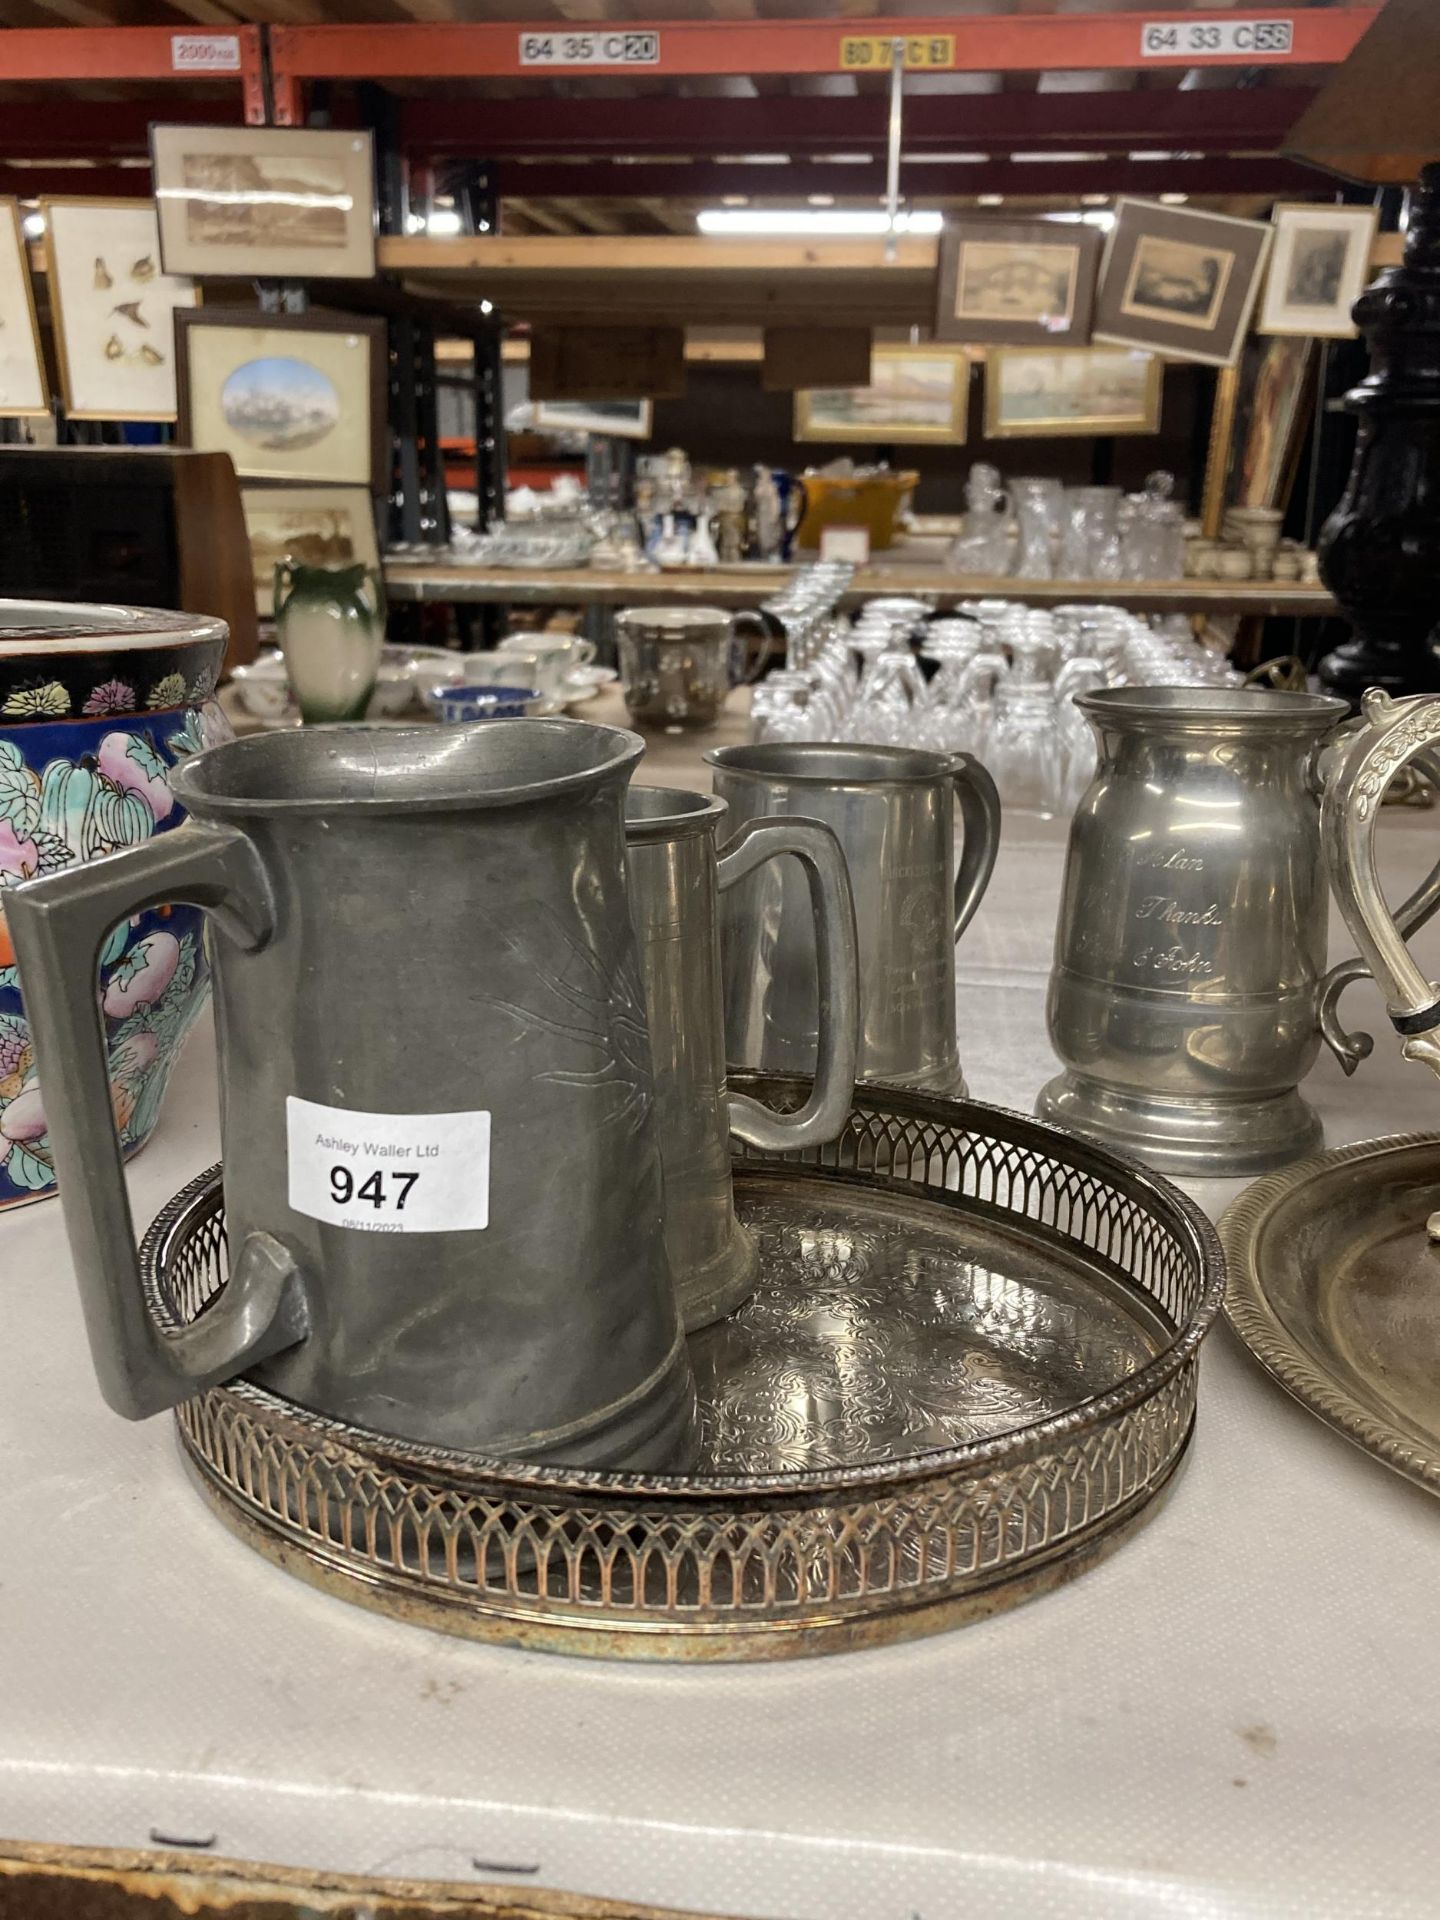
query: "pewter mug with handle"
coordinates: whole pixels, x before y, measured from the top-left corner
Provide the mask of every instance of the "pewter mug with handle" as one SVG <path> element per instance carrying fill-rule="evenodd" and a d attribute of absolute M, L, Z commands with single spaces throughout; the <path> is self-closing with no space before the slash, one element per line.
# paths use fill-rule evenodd
<path fill-rule="evenodd" d="M 35 1029 L 37 1058 L 94 1362 L 109 1404 L 140 1418 L 243 1372 L 286 1398 L 339 1420 L 435 1446 L 610 1468 L 684 1467 L 692 1454 L 695 1395 L 664 1250 L 663 1201 L 643 994 L 625 880 L 623 796 L 643 744 L 631 733 L 568 720 L 507 720 L 440 729 L 337 728 L 251 737 L 203 753 L 174 775 L 191 819 L 183 828 L 111 859 L 14 889 L 5 897 Z M 116 921 L 158 900 L 197 903 L 212 915 L 230 1280 L 215 1304 L 182 1334 L 161 1333 L 143 1298 L 94 1005 L 97 950 Z"/>
<path fill-rule="evenodd" d="M 1420 912 L 1415 909 L 1427 889 L 1423 888 L 1396 913 L 1387 907 L 1377 873 L 1374 836 L 1385 792 L 1395 774 L 1414 759 L 1423 759 L 1432 775 L 1440 768 L 1440 697 L 1424 696 L 1396 699 L 1375 688 L 1362 697 L 1362 722 L 1338 741 L 1330 756 L 1320 816 L 1323 846 L 1336 899 L 1370 972 L 1386 996 L 1388 1017 L 1401 1039 L 1403 1057 L 1427 1065 L 1440 1076 L 1440 987 L 1426 978 L 1407 951 L 1405 937 L 1419 928 L 1440 902 L 1427 898 Z M 1440 1238 L 1440 1214 L 1430 1222 L 1432 1237 Z"/>
<path fill-rule="evenodd" d="M 1344 701 L 1302 692 L 1139 687 L 1099 690 L 1076 698 L 1098 735 L 1099 767 L 1073 818 L 1047 1009 L 1050 1039 L 1066 1069 L 1040 1093 L 1038 1115 L 1133 1153 L 1169 1175 L 1247 1177 L 1287 1164 L 1321 1144 L 1322 1124 L 1297 1089 L 1325 1040 L 1348 1074 L 1371 1049 L 1368 1036 L 1345 1034 L 1335 1015 L 1337 995 L 1365 969 L 1351 960 L 1326 973 L 1328 902 L 1321 856 L 1319 800 L 1329 738 L 1348 712 Z M 1400 912 L 1409 926 L 1432 910 L 1440 884 L 1439 868 Z"/>
<path fill-rule="evenodd" d="M 844 857 L 831 830 L 813 820 L 752 821 L 716 850 L 727 810 L 723 801 L 687 791 L 633 787 L 627 797 L 627 858 L 631 906 L 640 947 L 655 1073 L 656 1107 L 665 1189 L 666 1241 L 684 1323 L 690 1331 L 728 1315 L 751 1294 L 759 1252 L 734 1210 L 728 1136 L 774 1151 L 828 1143 L 839 1134 L 851 1108 L 857 1057 L 857 983 L 855 915 Z M 780 1114 L 726 1088 L 719 912 L 721 895 L 744 877 L 785 854 L 794 856 L 804 873 L 814 914 L 819 1018 L 818 1064 L 811 1099 L 797 1112 Z"/>
<path fill-rule="evenodd" d="M 963 1095 L 964 1083 L 957 1052 L 955 946 L 985 894 L 999 846 L 1000 805 L 991 776 L 970 756 L 891 747 L 812 743 L 769 744 L 711 750 L 714 785 L 738 822 L 797 814 L 821 820 L 834 831 L 845 854 L 854 896 L 859 946 L 860 1077 Z M 721 906 L 727 1046 L 734 1063 L 782 1072 L 815 1073 L 818 1020 L 811 904 L 797 874 L 774 866 L 728 891 Z M 964 834 L 956 868 L 955 812 L 958 803 Z"/>

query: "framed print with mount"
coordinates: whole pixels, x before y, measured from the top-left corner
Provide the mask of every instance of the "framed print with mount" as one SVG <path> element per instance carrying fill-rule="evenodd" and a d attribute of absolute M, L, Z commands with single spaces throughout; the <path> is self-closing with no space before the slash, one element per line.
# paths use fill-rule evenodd
<path fill-rule="evenodd" d="M 1290 202 L 1271 209 L 1275 235 L 1257 329 L 1261 334 L 1335 338 L 1357 337 L 1350 311 L 1370 278 L 1370 259 L 1379 220 L 1378 208 Z"/>
<path fill-rule="evenodd" d="M 531 403 L 532 414 L 527 424 L 535 431 L 585 433 L 607 437 L 644 441 L 649 439 L 652 431 L 653 405 L 650 399 L 618 399 L 595 401 L 546 400 Z"/>
<path fill-rule="evenodd" d="M 1087 223 L 1046 220 L 1005 221 L 976 218 L 945 226 L 940 241 L 935 339 L 969 344 L 1082 346 L 1088 342 L 1103 235 Z"/>
<path fill-rule="evenodd" d="M 184 445 L 229 454 L 241 479 L 364 485 L 379 494 L 388 487 L 389 443 L 386 415 L 386 322 L 381 318 L 310 309 L 301 314 L 211 308 L 177 315 L 176 340 L 179 386 L 179 436 Z"/>
<path fill-rule="evenodd" d="M 40 199 L 49 297 L 62 395 L 67 417 L 78 420 L 171 421 L 177 416 L 176 349 L 173 316 L 194 309 L 200 296 L 190 280 L 161 272 L 156 212 L 152 200 L 103 200 L 63 197 Z"/>
<path fill-rule="evenodd" d="M 166 272 L 233 278 L 367 279 L 375 276 L 375 200 L 372 135 L 367 131 L 285 127 L 152 125 L 150 144 L 161 253 Z"/>
<path fill-rule="evenodd" d="M 15 198 L 0 198 L 0 418 L 48 416 L 49 393 L 19 206 Z"/>
<path fill-rule="evenodd" d="M 1265 223 L 1156 203 L 1122 198 L 1116 204 L 1116 222 L 1108 240 L 1096 303 L 1092 338 L 1097 342 L 1134 347 L 1174 359 L 1221 366 L 1233 365 L 1244 339 L 1274 231 Z"/>
<path fill-rule="evenodd" d="M 286 558 L 305 565 L 338 568 L 360 564 L 380 569 L 374 498 L 367 487 L 264 484 L 241 488 L 241 501 L 250 545 L 257 613 L 263 618 L 273 617 L 274 567 Z"/>
<path fill-rule="evenodd" d="M 795 392 L 793 434 L 796 441 L 838 443 L 964 444 L 966 436 L 969 396 L 969 357 L 961 350 L 947 346 L 881 346 L 872 349 L 870 385 L 856 388 L 815 388 Z"/>
<path fill-rule="evenodd" d="M 1159 357 L 1133 348 L 1100 346 L 1087 348 L 992 348 L 987 352 L 985 374 L 985 429 L 988 437 L 998 438 L 1121 435 L 1154 433 L 1160 429 L 1163 365 Z"/>

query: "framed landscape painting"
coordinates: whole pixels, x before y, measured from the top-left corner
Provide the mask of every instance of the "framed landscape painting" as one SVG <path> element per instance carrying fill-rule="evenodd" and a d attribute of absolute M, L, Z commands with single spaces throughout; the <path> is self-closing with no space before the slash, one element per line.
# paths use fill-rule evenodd
<path fill-rule="evenodd" d="M 605 401 L 552 401 L 534 402 L 531 424 L 534 430 L 544 432 L 575 432 L 642 441 L 649 439 L 652 431 L 653 406 L 649 398 Z"/>
<path fill-rule="evenodd" d="M 991 349 L 987 355 L 985 382 L 986 434 L 992 438 L 1153 434 L 1160 426 L 1163 366 L 1158 356 L 1124 347 Z"/>
<path fill-rule="evenodd" d="M 272 314 L 253 309 L 207 309 L 177 316 L 180 439 L 199 450 L 228 452 L 241 478 L 363 485 L 378 493 L 388 484 L 388 431 L 386 421 L 386 330 L 384 320 L 311 309 L 302 314 Z"/>
<path fill-rule="evenodd" d="M 940 244 L 935 338 L 972 344 L 1029 345 L 1084 345 L 1088 339 L 1103 235 L 1090 225 L 1046 220 L 1004 221 L 978 219 L 945 228 Z"/>
<path fill-rule="evenodd" d="M 170 421 L 177 416 L 175 315 L 195 309 L 199 296 L 191 280 L 168 276 L 161 271 L 157 218 L 152 200 L 42 199 L 48 284 L 63 400 L 68 417 L 81 420 Z"/>
<path fill-rule="evenodd" d="M 273 616 L 274 571 L 277 563 L 288 559 L 306 565 L 335 568 L 363 564 L 378 569 L 380 564 L 373 497 L 368 488 L 356 486 L 318 487 L 269 485 L 243 487 L 240 494 L 250 545 L 258 614 L 265 619 Z"/>
<path fill-rule="evenodd" d="M 962 444 L 966 437 L 969 390 L 969 358 L 964 352 L 945 347 L 879 346 L 872 353 L 870 385 L 856 388 L 819 388 L 797 391 L 794 404 L 794 438 L 803 442 L 859 443 Z"/>
<path fill-rule="evenodd" d="M 1274 231 L 1264 223 L 1144 201 L 1120 199 L 1107 250 L 1096 307 L 1093 336 L 1096 341 L 1130 346 L 1204 364 L 1232 365 L 1240 352 Z"/>
<path fill-rule="evenodd" d="M 34 417 L 49 414 L 49 397 L 23 229 L 17 200 L 0 197 L 0 417 Z"/>
<path fill-rule="evenodd" d="M 163 264 L 168 272 L 236 278 L 372 278 L 375 273 L 375 205 L 372 136 L 368 131 L 272 127 L 154 125 L 151 129 L 152 164 Z"/>
<path fill-rule="evenodd" d="M 1353 339 L 1357 333 L 1350 311 L 1370 278 L 1370 259 L 1378 226 L 1378 208 L 1288 203 L 1272 209 L 1275 237 L 1257 329 L 1262 334 Z"/>

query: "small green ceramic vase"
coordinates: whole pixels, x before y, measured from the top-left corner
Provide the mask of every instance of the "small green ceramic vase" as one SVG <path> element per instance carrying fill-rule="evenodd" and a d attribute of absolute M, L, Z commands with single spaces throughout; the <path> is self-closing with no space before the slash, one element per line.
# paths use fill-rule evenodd
<path fill-rule="evenodd" d="M 277 636 L 292 693 L 305 724 L 363 719 L 376 681 L 385 629 L 383 590 L 377 571 L 362 564 L 331 568 L 281 561 L 275 568 L 274 613 Z"/>

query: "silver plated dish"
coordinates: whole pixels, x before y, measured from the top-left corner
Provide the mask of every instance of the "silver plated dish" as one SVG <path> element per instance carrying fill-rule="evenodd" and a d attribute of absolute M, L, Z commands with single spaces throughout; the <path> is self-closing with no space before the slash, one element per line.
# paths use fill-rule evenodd
<path fill-rule="evenodd" d="M 1224 1266 L 1204 1216 L 1160 1177 L 1046 1125 L 992 1108 L 889 1087 L 865 1087 L 832 1144 L 784 1153 L 736 1148 L 735 1206 L 761 1250 L 756 1292 L 736 1314 L 690 1338 L 702 1409 L 702 1463 L 689 1475 L 599 1473 L 439 1451 L 322 1418 L 245 1380 L 202 1393 L 176 1410 L 183 1453 L 216 1512 L 256 1550 L 314 1585 L 379 1611 L 475 1638 L 603 1657 L 749 1659 L 840 1650 L 929 1632 L 996 1611 L 1080 1573 L 1153 1510 L 1184 1455 L 1194 1421 L 1198 1347 L 1219 1306 Z M 181 1192 L 153 1225 L 142 1253 L 150 1311 L 169 1328 L 191 1323 L 224 1288 L 227 1253 L 218 1167 Z M 731 1085 L 781 1109 L 801 1106 L 809 1083 L 745 1073 Z"/>
<path fill-rule="evenodd" d="M 1225 1312 L 1236 1332 L 1271 1375 L 1303 1405 L 1375 1458 L 1431 1492 L 1440 1493 L 1440 1246 L 1428 1239 L 1427 1221 L 1440 1207 L 1440 1133 L 1413 1133 L 1374 1139 L 1316 1155 L 1249 1188 L 1228 1210 L 1219 1227 L 1230 1270 Z"/>

